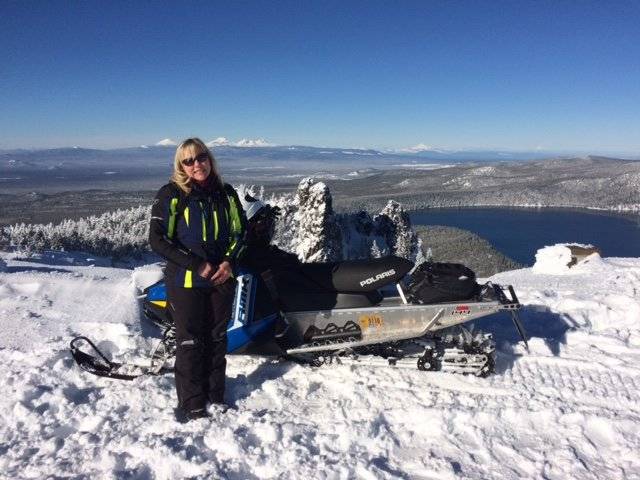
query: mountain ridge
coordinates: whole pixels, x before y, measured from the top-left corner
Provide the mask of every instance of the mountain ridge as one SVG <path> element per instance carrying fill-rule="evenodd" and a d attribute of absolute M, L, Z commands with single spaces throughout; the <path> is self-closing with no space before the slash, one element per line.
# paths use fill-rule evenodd
<path fill-rule="evenodd" d="M 257 156 L 261 155 L 287 157 L 297 154 L 302 159 L 309 156 L 320 158 L 327 155 L 344 156 L 346 161 L 351 156 L 375 156 L 420 161 L 427 160 L 436 162 L 503 161 L 516 161 L 577 158 L 640 160 L 640 155 L 624 156 L 561 154 L 550 151 L 535 151 L 469 150 L 431 150 L 417 151 L 395 150 L 383 150 L 368 148 L 334 147 L 324 147 L 301 145 L 258 145 L 244 139 L 239 143 L 246 142 L 242 145 L 226 144 L 217 144 L 210 147 L 215 154 L 234 156 Z M 91 154 L 103 156 L 114 156 L 124 154 L 148 156 L 155 153 L 165 154 L 174 149 L 174 143 L 163 145 L 147 145 L 101 149 L 86 147 L 63 147 L 30 149 L 28 148 L 0 150 L 0 158 L 6 156 L 36 156 L 53 157 L 63 155 L 77 156 Z"/>

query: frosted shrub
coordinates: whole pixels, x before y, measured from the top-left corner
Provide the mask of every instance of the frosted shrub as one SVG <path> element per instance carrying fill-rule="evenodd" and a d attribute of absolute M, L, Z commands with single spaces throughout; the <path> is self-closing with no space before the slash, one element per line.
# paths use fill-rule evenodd
<path fill-rule="evenodd" d="M 38 252 L 48 250 L 82 251 L 103 256 L 122 257 L 132 255 L 138 255 L 148 250 L 147 238 L 150 211 L 150 207 L 137 207 L 132 209 L 114 211 L 97 216 L 92 216 L 75 221 L 71 220 L 66 220 L 57 225 L 49 224 L 44 225 L 20 224 L 9 226 L 4 229 L 4 235 L 8 240 L 9 245 L 20 251 L 28 253 Z"/>

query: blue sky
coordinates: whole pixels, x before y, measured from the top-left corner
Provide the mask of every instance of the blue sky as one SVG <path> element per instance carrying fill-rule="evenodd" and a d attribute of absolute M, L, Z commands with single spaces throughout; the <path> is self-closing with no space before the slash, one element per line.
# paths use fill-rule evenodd
<path fill-rule="evenodd" d="M 194 134 L 209 140 L 223 135 L 231 140 L 262 137 L 273 143 L 352 147 L 401 148 L 421 143 L 447 149 L 486 148 L 640 154 L 640 2 L 399 1 L 190 2 L 17 2 L 3 0 L 0 9 L 0 148 L 64 146 L 110 147 L 150 144 L 167 137 L 177 140 Z"/>

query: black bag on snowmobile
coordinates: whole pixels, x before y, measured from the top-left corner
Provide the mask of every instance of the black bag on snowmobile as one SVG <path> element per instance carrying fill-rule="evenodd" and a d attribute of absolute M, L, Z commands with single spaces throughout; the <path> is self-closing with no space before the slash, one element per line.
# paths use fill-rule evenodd
<path fill-rule="evenodd" d="M 413 303 L 427 304 L 471 299 L 479 293 L 479 286 L 476 282 L 476 277 L 474 272 L 463 264 L 426 262 L 418 266 L 412 275 L 407 288 L 407 299 Z"/>

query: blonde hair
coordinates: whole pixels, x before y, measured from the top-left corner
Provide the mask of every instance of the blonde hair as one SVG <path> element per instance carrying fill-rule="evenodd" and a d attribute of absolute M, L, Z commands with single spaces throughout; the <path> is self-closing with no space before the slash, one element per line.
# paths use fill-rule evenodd
<path fill-rule="evenodd" d="M 191 193 L 192 187 L 191 182 L 183 167 L 182 161 L 189 157 L 194 158 L 201 153 L 206 153 L 209 159 L 211 166 L 211 171 L 210 176 L 213 176 L 213 180 L 216 185 L 221 188 L 223 187 L 223 181 L 218 171 L 216 162 L 214 156 L 205 144 L 199 138 L 193 137 L 185 140 L 177 147 L 174 159 L 174 169 L 171 177 L 171 181 L 176 184 L 179 188 L 187 194 Z"/>

